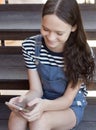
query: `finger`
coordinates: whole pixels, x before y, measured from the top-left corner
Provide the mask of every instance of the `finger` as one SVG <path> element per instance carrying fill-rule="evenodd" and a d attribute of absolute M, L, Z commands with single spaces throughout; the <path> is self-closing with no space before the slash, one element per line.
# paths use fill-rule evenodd
<path fill-rule="evenodd" d="M 17 109 L 13 109 L 13 112 L 17 113 L 19 111 Z"/>
<path fill-rule="evenodd" d="M 21 116 L 27 120 L 29 120 L 29 117 L 32 115 L 29 116 L 22 112 L 19 112 Z"/>
<path fill-rule="evenodd" d="M 33 100 L 28 103 L 28 105 L 29 107 L 39 103 L 41 100 L 41 98 L 37 98 Z"/>
<path fill-rule="evenodd" d="M 22 114 L 29 117 L 31 116 L 35 116 L 38 112 L 39 113 L 38 109 L 35 109 L 29 112 L 23 112 L 22 110 Z"/>
<path fill-rule="evenodd" d="M 23 95 L 18 98 L 18 102 L 22 102 L 25 98 L 25 96 Z"/>
<path fill-rule="evenodd" d="M 19 97 L 13 97 L 15 98 L 11 98 L 9 102 L 13 103 L 17 101 Z"/>
<path fill-rule="evenodd" d="M 21 116 L 27 120 L 28 121 L 33 121 L 39 118 L 40 117 L 40 113 L 39 112 L 34 114 L 30 114 L 30 115 L 25 113 L 19 112 Z"/>
<path fill-rule="evenodd" d="M 40 115 L 38 114 L 36 115 L 35 115 L 31 117 L 28 118 L 29 123 L 30 121 L 34 121 L 38 119 L 39 117 L 40 119 Z"/>

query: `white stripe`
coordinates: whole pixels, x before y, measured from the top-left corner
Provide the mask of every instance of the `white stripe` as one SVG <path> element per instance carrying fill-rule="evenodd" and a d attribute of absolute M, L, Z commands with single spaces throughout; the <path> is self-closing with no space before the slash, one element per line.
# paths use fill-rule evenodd
<path fill-rule="evenodd" d="M 60 65 L 55 63 L 51 63 L 46 61 L 41 61 L 41 63 L 49 65 L 57 66 L 62 67 L 64 67 L 64 65 Z"/>
<path fill-rule="evenodd" d="M 40 52 L 42 53 L 40 53 L 41 56 L 45 56 L 51 58 L 51 57 L 55 59 L 62 60 L 63 60 L 63 58 L 58 56 L 53 56 L 49 54 L 45 53 Z"/>

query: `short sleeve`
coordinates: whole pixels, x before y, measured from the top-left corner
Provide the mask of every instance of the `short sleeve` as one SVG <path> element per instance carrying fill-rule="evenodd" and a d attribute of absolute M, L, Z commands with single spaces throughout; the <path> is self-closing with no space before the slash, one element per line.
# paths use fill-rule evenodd
<path fill-rule="evenodd" d="M 35 63 L 34 62 L 35 48 L 35 40 L 34 39 L 30 39 L 30 38 L 26 40 L 22 43 L 22 50 L 25 63 L 27 68 L 30 69 L 36 69 L 37 68 Z"/>

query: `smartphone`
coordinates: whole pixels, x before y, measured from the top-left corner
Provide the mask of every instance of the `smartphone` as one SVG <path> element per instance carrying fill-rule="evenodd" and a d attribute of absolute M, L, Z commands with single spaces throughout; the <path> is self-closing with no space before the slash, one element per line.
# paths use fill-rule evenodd
<path fill-rule="evenodd" d="M 29 110 L 18 105 L 14 103 L 6 102 L 5 103 L 6 105 L 13 108 L 17 109 L 17 110 L 25 112 L 29 112 Z"/>

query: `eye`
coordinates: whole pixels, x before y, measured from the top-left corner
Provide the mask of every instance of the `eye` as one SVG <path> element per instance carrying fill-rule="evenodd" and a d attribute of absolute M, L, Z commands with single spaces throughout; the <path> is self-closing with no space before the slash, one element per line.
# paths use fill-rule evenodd
<path fill-rule="evenodd" d="M 63 34 L 63 32 L 57 32 L 57 35 L 62 36 Z"/>
<path fill-rule="evenodd" d="M 46 27 L 42 27 L 44 31 L 49 31 Z"/>

